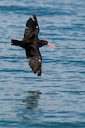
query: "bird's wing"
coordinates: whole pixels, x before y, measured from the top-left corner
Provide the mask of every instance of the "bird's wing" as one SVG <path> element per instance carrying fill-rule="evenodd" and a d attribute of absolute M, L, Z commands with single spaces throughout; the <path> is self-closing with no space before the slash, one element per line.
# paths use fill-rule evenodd
<path fill-rule="evenodd" d="M 39 31 L 39 27 L 37 17 L 36 15 L 33 15 L 33 20 L 32 18 L 28 19 L 27 23 L 26 21 L 26 28 L 27 26 L 26 30 L 25 28 L 24 37 L 25 42 L 27 39 L 27 41 L 31 38 L 36 35 L 38 36 Z"/>
<path fill-rule="evenodd" d="M 34 51 L 34 54 L 32 49 L 32 54 L 30 54 L 30 53 L 26 51 L 29 57 L 28 56 L 29 60 L 29 65 L 32 70 L 36 75 L 36 72 L 38 76 L 41 76 L 42 68 L 42 59 L 41 55 L 38 51 Z"/>
<path fill-rule="evenodd" d="M 38 19 L 37 21 L 37 16 L 33 14 L 33 20 L 32 18 L 28 19 L 27 24 L 26 22 L 26 27 L 30 27 L 28 28 L 35 30 L 37 28 L 39 31 Z"/>
<path fill-rule="evenodd" d="M 30 57 L 29 60 L 29 65 L 32 70 L 36 75 L 36 72 L 38 76 L 41 76 L 42 70 L 42 61 L 41 57 L 37 56 L 33 57 Z"/>

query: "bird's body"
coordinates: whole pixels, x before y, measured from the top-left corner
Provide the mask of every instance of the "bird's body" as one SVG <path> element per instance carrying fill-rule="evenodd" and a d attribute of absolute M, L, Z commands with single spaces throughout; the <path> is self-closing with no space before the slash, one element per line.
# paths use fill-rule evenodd
<path fill-rule="evenodd" d="M 28 57 L 29 59 L 29 63 L 30 67 L 36 75 L 37 72 L 38 76 L 42 75 L 41 74 L 42 70 L 42 57 L 39 50 L 39 47 L 41 47 L 48 44 L 48 42 L 44 40 L 39 40 L 38 35 L 40 29 L 39 28 L 37 19 L 36 15 L 33 15 L 33 20 L 32 18 L 28 19 L 27 23 L 26 24 L 26 28 L 24 33 L 24 37 L 21 41 L 13 39 L 11 41 L 12 45 L 19 46 L 25 49 L 27 59 Z"/>

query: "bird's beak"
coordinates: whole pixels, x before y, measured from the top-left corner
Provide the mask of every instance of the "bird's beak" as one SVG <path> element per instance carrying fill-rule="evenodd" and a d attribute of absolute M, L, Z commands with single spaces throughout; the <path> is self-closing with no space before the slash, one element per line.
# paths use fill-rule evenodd
<path fill-rule="evenodd" d="M 49 43 L 47 45 L 53 48 L 56 48 L 53 44 Z"/>

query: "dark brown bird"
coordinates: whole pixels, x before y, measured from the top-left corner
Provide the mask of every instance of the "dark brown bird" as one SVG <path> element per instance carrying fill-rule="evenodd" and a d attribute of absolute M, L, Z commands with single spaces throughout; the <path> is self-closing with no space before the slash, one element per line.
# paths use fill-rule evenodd
<path fill-rule="evenodd" d="M 27 23 L 26 24 L 26 28 L 24 32 L 24 38 L 22 40 L 18 40 L 12 39 L 11 41 L 11 45 L 19 46 L 25 49 L 27 59 L 28 57 L 29 59 L 29 65 L 31 69 L 32 69 L 35 74 L 37 73 L 38 76 L 41 76 L 42 70 L 42 57 L 39 50 L 39 47 L 41 47 L 45 45 L 52 46 L 50 47 L 55 48 L 55 46 L 49 43 L 47 42 L 49 41 L 43 40 L 39 40 L 38 35 L 39 31 L 40 31 L 36 15 L 33 15 L 33 20 L 32 18 L 28 19 Z"/>

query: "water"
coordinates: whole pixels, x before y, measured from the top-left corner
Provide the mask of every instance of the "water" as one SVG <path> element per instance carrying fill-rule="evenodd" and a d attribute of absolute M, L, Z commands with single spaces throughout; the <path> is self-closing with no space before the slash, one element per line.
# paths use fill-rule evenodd
<path fill-rule="evenodd" d="M 20 0 L 21 1 L 13 0 L 0 0 L 0 128 L 44 128 L 85 128 L 85 1 L 83 0 L 55 0 L 51 1 L 45 0 L 46 1 L 40 0 L 36 1 Z M 25 28 L 25 24 L 29 17 L 31 17 L 33 13 L 37 15 L 39 23 L 40 28 L 39 39 L 46 39 L 50 42 L 57 46 L 57 49 L 52 49 L 46 46 L 40 49 L 43 57 L 43 72 L 41 77 L 38 77 L 34 74 L 32 72 L 28 65 L 28 61 L 26 58 L 24 50 L 18 47 L 11 46 L 10 43 L 12 38 L 17 39 L 23 39 L 23 33 Z"/>

